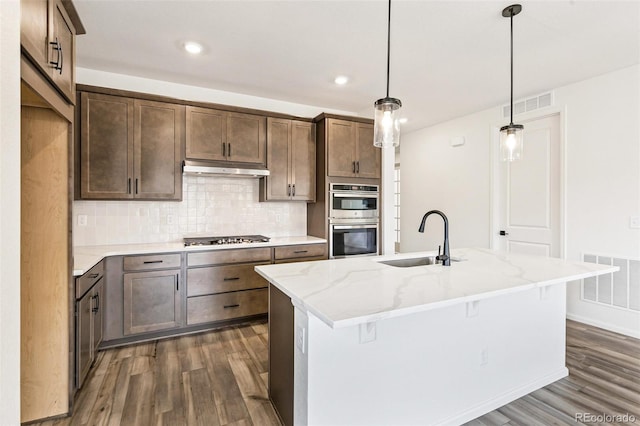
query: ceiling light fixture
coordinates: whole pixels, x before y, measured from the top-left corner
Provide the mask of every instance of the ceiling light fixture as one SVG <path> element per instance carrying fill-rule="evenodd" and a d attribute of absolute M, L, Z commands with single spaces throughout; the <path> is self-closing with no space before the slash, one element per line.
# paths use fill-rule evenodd
<path fill-rule="evenodd" d="M 387 61 L 386 97 L 377 100 L 374 104 L 375 113 L 374 118 L 374 146 L 380 148 L 390 146 L 395 147 L 399 145 L 400 133 L 400 129 L 398 117 L 398 112 L 402 105 L 399 99 L 389 97 L 390 52 L 390 33 L 391 11 L 391 0 L 389 0 L 388 5 Z"/>
<path fill-rule="evenodd" d="M 340 76 L 335 77 L 334 82 L 338 85 L 345 85 L 347 82 L 348 84 L 349 78 L 346 76 L 340 75 Z"/>
<path fill-rule="evenodd" d="M 196 55 L 201 53 L 203 50 L 203 46 L 200 44 L 196 42 L 190 41 L 184 43 L 184 48 L 188 53 Z"/>
<path fill-rule="evenodd" d="M 510 19 L 510 67 L 511 81 L 510 104 L 510 124 L 506 126 L 501 127 L 500 132 L 500 149 L 502 161 L 514 161 L 522 158 L 523 148 L 523 125 L 513 124 L 513 17 L 521 12 L 522 8 L 521 4 L 514 4 L 503 9 L 502 16 Z"/>

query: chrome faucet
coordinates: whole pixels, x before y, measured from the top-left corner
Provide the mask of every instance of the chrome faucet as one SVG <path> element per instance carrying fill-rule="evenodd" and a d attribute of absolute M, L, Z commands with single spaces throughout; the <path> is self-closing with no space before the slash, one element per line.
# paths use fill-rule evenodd
<path fill-rule="evenodd" d="M 443 266 L 450 266 L 450 259 L 449 240 L 448 236 L 449 230 L 448 220 L 445 214 L 438 210 L 429 210 L 423 217 L 419 229 L 419 233 L 424 233 L 425 225 L 427 217 L 432 214 L 436 214 L 442 217 L 444 224 L 444 251 L 442 255 L 440 253 L 440 245 L 438 248 L 438 255 L 435 260 L 442 261 Z"/>

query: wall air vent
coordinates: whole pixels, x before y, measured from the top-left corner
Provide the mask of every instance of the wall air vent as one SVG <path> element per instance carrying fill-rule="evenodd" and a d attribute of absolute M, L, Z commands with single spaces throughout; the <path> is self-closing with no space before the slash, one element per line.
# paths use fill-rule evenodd
<path fill-rule="evenodd" d="M 514 102 L 514 115 L 523 114 L 521 113 L 529 112 L 551 106 L 553 103 L 553 92 L 548 92 L 536 96 Z M 503 117 L 508 118 L 510 117 L 510 105 L 503 105 Z"/>
<path fill-rule="evenodd" d="M 621 258 L 607 255 L 583 254 L 583 261 L 597 264 L 620 266 L 620 271 L 613 273 L 582 279 L 582 285 L 581 298 L 583 300 L 631 311 L 640 311 L 640 259 Z"/>

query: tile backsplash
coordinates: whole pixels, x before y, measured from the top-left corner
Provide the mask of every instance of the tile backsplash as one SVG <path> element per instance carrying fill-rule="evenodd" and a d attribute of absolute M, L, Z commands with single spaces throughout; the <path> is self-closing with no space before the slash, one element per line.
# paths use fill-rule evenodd
<path fill-rule="evenodd" d="M 181 241 L 185 235 L 201 234 L 214 235 L 238 235 L 261 234 L 271 237 L 297 236 L 306 235 L 306 202 L 259 202 L 259 180 L 254 178 L 230 178 L 211 176 L 195 176 L 185 175 L 183 181 L 183 198 L 182 202 L 146 201 L 75 201 L 73 205 L 73 242 L 75 246 L 114 244 L 169 242 Z"/>

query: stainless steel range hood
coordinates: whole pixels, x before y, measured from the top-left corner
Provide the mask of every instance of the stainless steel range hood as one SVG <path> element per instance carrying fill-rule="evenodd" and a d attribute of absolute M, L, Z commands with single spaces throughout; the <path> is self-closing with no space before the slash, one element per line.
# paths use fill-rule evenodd
<path fill-rule="evenodd" d="M 183 173 L 193 175 L 211 175 L 231 177 L 243 177 L 248 178 L 253 177 L 258 178 L 270 175 L 270 171 L 265 168 L 247 168 L 227 167 L 219 166 L 218 164 L 204 161 L 185 160 L 183 164 Z"/>

